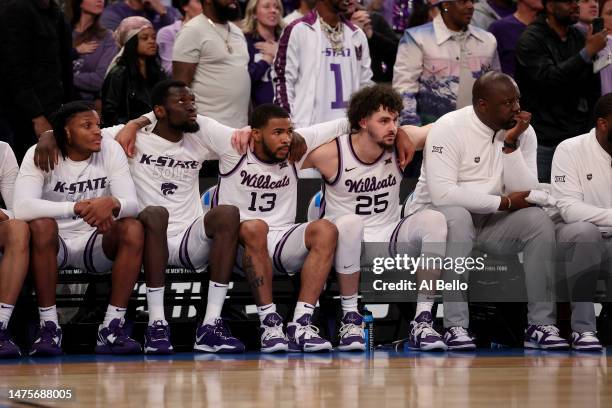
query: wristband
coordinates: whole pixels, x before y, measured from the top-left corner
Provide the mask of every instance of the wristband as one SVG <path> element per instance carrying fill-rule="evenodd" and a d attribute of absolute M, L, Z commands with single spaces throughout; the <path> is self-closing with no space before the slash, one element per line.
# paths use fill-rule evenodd
<path fill-rule="evenodd" d="M 518 148 L 518 144 L 516 142 L 514 143 L 510 143 L 504 140 L 503 145 L 504 148 L 507 148 L 516 150 Z"/>

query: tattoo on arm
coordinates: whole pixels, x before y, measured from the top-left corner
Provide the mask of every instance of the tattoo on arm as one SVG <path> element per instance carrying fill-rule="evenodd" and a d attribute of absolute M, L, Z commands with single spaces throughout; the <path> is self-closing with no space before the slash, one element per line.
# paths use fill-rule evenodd
<path fill-rule="evenodd" d="M 253 288 L 257 288 L 263 285 L 264 281 L 263 276 L 257 276 L 252 261 L 251 257 L 249 255 L 245 255 L 243 261 L 244 270 L 248 281 L 252 289 Z"/>

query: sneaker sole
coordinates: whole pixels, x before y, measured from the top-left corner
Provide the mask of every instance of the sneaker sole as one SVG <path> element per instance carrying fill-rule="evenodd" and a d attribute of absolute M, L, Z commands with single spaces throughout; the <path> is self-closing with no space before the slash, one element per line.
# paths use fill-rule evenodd
<path fill-rule="evenodd" d="M 603 347 L 599 345 L 591 346 L 577 346 L 572 345 L 571 348 L 572 350 L 577 351 L 585 351 L 598 352 L 603 351 Z"/>
<path fill-rule="evenodd" d="M 448 348 L 446 344 L 441 341 L 439 341 L 434 343 L 422 345 L 419 347 L 412 346 L 408 345 L 408 348 L 412 350 L 419 351 L 446 351 Z"/>
<path fill-rule="evenodd" d="M 165 355 L 169 355 L 174 353 L 174 350 L 172 349 L 160 350 L 155 348 L 149 347 L 145 347 L 144 349 L 144 353 L 147 354 Z"/>
<path fill-rule="evenodd" d="M 551 350 L 567 350 L 569 349 L 569 345 L 548 345 L 550 346 L 543 345 L 536 343 L 525 341 L 524 344 L 524 348 L 532 349 Z"/>
<path fill-rule="evenodd" d="M 331 351 L 332 347 L 330 343 L 320 345 L 312 346 L 304 346 L 303 348 L 303 352 L 309 353 L 310 352 L 318 352 Z"/>
<path fill-rule="evenodd" d="M 236 353 L 236 354 L 245 352 L 244 351 L 244 349 L 238 349 L 228 346 L 216 346 L 212 347 L 205 345 L 200 345 L 194 344 L 194 350 L 197 351 L 205 352 L 210 353 L 228 353 L 226 354 Z"/>
<path fill-rule="evenodd" d="M 474 351 L 476 350 L 476 346 L 472 344 L 467 344 L 469 345 L 455 345 L 457 346 L 446 345 L 448 351 L 453 350 L 470 351 Z"/>
<path fill-rule="evenodd" d="M 365 351 L 365 344 L 356 342 L 354 342 L 348 345 L 338 345 L 337 348 L 340 351 L 361 351 L 361 352 Z"/>
<path fill-rule="evenodd" d="M 95 354 L 112 355 L 134 355 L 139 354 L 143 351 L 139 348 L 137 351 L 136 349 L 132 350 L 120 351 L 115 350 L 110 347 L 106 345 L 97 345 L 94 350 Z"/>
<path fill-rule="evenodd" d="M 263 353 L 285 352 L 289 351 L 288 345 L 286 344 L 277 344 L 277 345 L 270 347 L 266 348 L 262 348 L 259 350 Z"/>

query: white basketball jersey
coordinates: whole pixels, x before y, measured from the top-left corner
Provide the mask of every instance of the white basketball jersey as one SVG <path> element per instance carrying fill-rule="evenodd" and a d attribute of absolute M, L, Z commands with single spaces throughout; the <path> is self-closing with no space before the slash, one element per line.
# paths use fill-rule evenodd
<path fill-rule="evenodd" d="M 223 204 L 236 206 L 240 211 L 241 221 L 255 219 L 260 219 L 266 222 L 270 228 L 281 227 L 295 223 L 297 199 L 297 172 L 295 166 L 287 161 L 272 163 L 265 163 L 260 160 L 249 150 L 229 172 L 220 174 L 218 186 L 214 195 L 213 202 L 214 206 Z"/>
<path fill-rule="evenodd" d="M 321 208 L 321 218 L 334 219 L 347 214 L 355 214 L 361 216 L 366 228 L 378 227 L 398 222 L 400 218 L 399 196 L 400 186 L 403 175 L 397 164 L 396 156 L 394 151 L 385 151 L 374 163 L 368 164 L 363 162 L 358 159 L 352 146 L 350 135 L 344 135 L 336 139 L 338 151 L 338 172 L 334 180 L 325 180 Z"/>

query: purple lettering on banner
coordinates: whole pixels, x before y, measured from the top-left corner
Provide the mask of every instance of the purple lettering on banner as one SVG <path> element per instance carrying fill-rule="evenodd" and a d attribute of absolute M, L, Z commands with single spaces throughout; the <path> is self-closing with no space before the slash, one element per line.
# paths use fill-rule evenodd
<path fill-rule="evenodd" d="M 343 96 L 342 80 L 341 71 L 341 64 L 330 64 L 330 70 L 334 73 L 335 87 L 335 100 L 331 104 L 331 109 L 343 109 L 347 107 L 347 101 L 343 101 Z"/>

